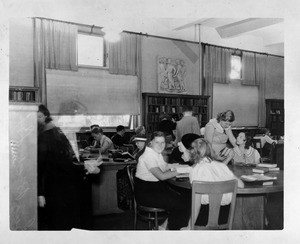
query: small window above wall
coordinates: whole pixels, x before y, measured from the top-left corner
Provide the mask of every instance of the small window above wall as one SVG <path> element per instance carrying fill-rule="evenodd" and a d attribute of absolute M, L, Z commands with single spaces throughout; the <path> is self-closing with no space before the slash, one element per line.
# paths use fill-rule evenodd
<path fill-rule="evenodd" d="M 239 79 L 240 80 L 242 76 L 241 75 L 242 70 L 241 69 L 242 66 L 241 61 L 241 57 L 242 59 L 241 55 L 237 55 L 233 54 L 232 56 L 231 54 L 231 68 L 230 79 L 237 80 L 235 79 Z"/>
<path fill-rule="evenodd" d="M 81 66 L 105 67 L 105 45 L 104 38 L 103 36 L 95 35 L 91 35 L 82 33 L 78 33 L 78 65 Z"/>

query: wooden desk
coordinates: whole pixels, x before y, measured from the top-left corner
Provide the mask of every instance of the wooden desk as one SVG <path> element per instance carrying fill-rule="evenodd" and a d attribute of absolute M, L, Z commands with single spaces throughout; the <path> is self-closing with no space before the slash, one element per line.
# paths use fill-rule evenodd
<path fill-rule="evenodd" d="M 283 192 L 283 172 L 281 169 L 280 172 L 275 173 L 271 173 L 265 174 L 271 176 L 277 176 L 277 180 L 275 180 L 273 185 L 271 186 L 254 185 L 250 183 L 245 183 L 245 188 L 238 188 L 237 195 L 235 214 L 233 224 L 233 230 L 263 230 L 265 226 L 265 209 L 267 197 L 269 193 Z M 228 166 L 236 176 L 240 178 L 241 175 L 248 175 L 252 174 L 252 167 L 232 166 Z M 175 178 L 168 180 L 171 184 L 181 187 L 190 189 L 191 185 L 188 181 L 180 182 L 175 180 Z"/>
<path fill-rule="evenodd" d="M 116 175 L 119 169 L 123 169 L 126 165 L 131 164 L 136 164 L 136 161 L 122 162 L 114 162 L 111 158 L 109 162 L 104 162 L 100 167 L 101 171 L 99 174 L 91 176 L 93 177 L 91 185 L 92 189 L 92 211 L 93 215 L 100 215 L 104 214 L 119 213 L 124 211 L 118 208 L 117 195 L 117 179 Z"/>

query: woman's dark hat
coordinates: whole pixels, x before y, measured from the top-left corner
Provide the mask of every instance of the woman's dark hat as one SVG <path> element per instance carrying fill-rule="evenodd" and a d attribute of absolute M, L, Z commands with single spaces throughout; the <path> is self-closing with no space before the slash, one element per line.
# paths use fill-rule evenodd
<path fill-rule="evenodd" d="M 201 136 L 197 134 L 191 133 L 187 133 L 189 134 L 185 134 L 181 139 L 182 144 L 183 144 L 186 149 L 190 149 L 191 145 L 193 142 L 194 141 L 199 138 L 201 138 Z"/>

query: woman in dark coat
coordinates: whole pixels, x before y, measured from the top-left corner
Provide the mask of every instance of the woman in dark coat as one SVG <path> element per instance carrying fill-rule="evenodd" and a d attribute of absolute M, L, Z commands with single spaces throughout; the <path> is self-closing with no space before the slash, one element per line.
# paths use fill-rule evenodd
<path fill-rule="evenodd" d="M 38 183 L 39 229 L 48 230 L 69 230 L 80 225 L 80 205 L 84 173 L 83 169 L 73 163 L 74 158 L 74 153 L 68 140 L 61 130 L 52 123 L 52 119 L 48 110 L 44 105 L 40 105 L 38 113 L 38 124 L 39 128 L 38 143 Z"/>

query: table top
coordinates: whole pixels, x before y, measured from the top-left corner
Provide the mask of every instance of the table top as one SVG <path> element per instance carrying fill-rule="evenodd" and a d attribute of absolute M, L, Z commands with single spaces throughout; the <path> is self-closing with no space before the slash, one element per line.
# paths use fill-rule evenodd
<path fill-rule="evenodd" d="M 277 172 L 271 172 L 264 174 L 267 176 L 277 177 L 277 180 L 274 180 L 273 185 L 267 186 L 260 185 L 254 184 L 250 182 L 244 182 L 246 187 L 242 188 L 238 188 L 237 194 L 263 194 L 268 193 L 279 192 L 283 191 L 283 170 L 281 170 Z M 243 175 L 249 175 L 253 174 L 252 169 L 255 166 L 245 166 L 229 165 L 230 170 L 239 178 Z M 189 181 L 177 181 L 175 177 L 168 180 L 169 183 L 177 186 L 189 189 L 191 188 L 191 185 Z"/>
<path fill-rule="evenodd" d="M 105 166 L 119 166 L 131 164 L 136 164 L 136 162 L 137 161 L 133 160 L 115 161 L 115 160 L 107 155 L 103 154 L 105 155 L 102 155 L 103 163 L 100 165 Z M 99 155 L 98 153 L 85 153 L 85 157 L 82 162 L 82 163 L 86 160 L 91 160 L 96 159 L 100 156 Z"/>

